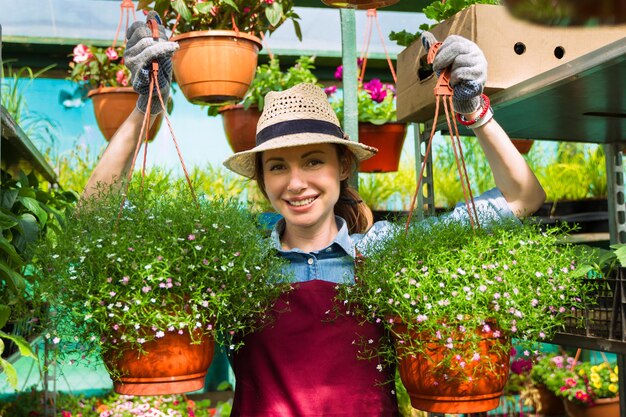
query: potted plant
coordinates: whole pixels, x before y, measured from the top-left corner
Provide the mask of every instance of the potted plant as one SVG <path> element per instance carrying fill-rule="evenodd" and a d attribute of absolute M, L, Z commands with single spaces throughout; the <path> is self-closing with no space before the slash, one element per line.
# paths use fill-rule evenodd
<path fill-rule="evenodd" d="M 348 303 L 350 313 L 381 324 L 393 335 L 395 342 L 373 352 L 365 342 L 362 352 L 366 356 L 377 354 L 382 363 L 396 364 L 414 407 L 426 411 L 444 413 L 465 413 L 486 411 L 497 406 L 507 379 L 511 338 L 516 338 L 518 343 L 548 340 L 562 325 L 567 312 L 579 304 L 580 297 L 586 290 L 581 277 L 588 268 L 584 252 L 580 254 L 573 244 L 560 243 L 565 230 L 560 228 L 541 230 L 538 224 L 501 221 L 475 230 L 467 224 L 447 218 L 433 218 L 413 225 L 405 232 L 404 225 L 397 224 L 396 232 L 382 242 L 362 249 L 366 259 L 357 272 L 357 285 L 340 287 L 338 303 Z"/>
<path fill-rule="evenodd" d="M 358 130 L 359 142 L 377 148 L 378 152 L 375 156 L 360 163 L 359 172 L 390 172 L 397 171 L 407 130 L 407 124 L 396 122 L 395 95 L 395 88 L 390 84 L 384 84 L 378 79 L 373 79 L 368 82 L 359 81 L 357 96 L 358 104 Z M 337 92 L 337 86 L 329 86 L 325 90 L 340 121 L 343 121 L 343 98 Z M 335 79 L 342 80 L 343 75 L 343 66 L 338 66 L 335 73 Z"/>
<path fill-rule="evenodd" d="M 91 353 L 101 355 L 113 379 L 116 393 L 151 395 L 192 391 L 202 388 L 212 358 L 214 340 L 231 350 L 237 348 L 236 336 L 253 331 L 269 321 L 265 315 L 277 296 L 288 289 L 288 284 L 283 285 L 282 261 L 271 254 L 270 246 L 253 216 L 232 199 L 211 199 L 203 195 L 194 202 L 183 180 L 171 180 L 166 177 L 161 182 L 151 181 L 151 190 L 141 189 L 137 183 L 127 192 L 127 203 L 120 209 L 124 196 L 113 188 L 102 188 L 96 198 L 84 201 L 58 237 L 35 247 L 35 264 L 42 279 L 36 294 L 51 305 L 50 325 L 46 337 L 72 360 Z"/>
<path fill-rule="evenodd" d="M 398 3 L 399 0 L 322 0 L 323 3 L 327 5 L 332 7 L 343 8 L 350 8 L 362 10 L 372 9 L 376 9 L 392 5 Z"/>
<path fill-rule="evenodd" d="M 546 416 L 559 415 L 563 415 L 565 411 L 562 399 L 556 396 L 554 392 L 561 387 L 563 375 L 571 369 L 574 363 L 574 358 L 570 356 L 561 354 L 552 353 L 548 354 L 544 354 L 535 359 L 531 366 L 528 383 L 523 388 L 521 394 L 527 404 L 532 406 L 536 412 Z"/>
<path fill-rule="evenodd" d="M 282 91 L 301 83 L 317 83 L 317 77 L 313 74 L 314 66 L 314 57 L 302 56 L 297 59 L 294 65 L 285 70 L 281 70 L 279 58 L 272 56 L 267 64 L 260 65 L 257 69 L 253 80 L 241 103 L 222 106 L 209 106 L 208 112 L 209 116 L 221 115 L 226 136 L 230 146 L 234 152 L 239 152 L 253 148 L 256 143 L 256 127 L 263 108 L 265 95 L 271 91 Z"/>
<path fill-rule="evenodd" d="M 299 17 L 293 10 L 294 0 L 223 0 L 204 2 L 193 0 L 140 0 L 136 8 L 157 11 L 165 24 L 173 33 L 171 40 L 179 43 L 180 47 L 172 56 L 174 76 L 184 95 L 190 102 L 215 104 L 240 101 L 244 96 L 253 78 L 257 63 L 258 52 L 262 47 L 261 37 L 274 31 L 288 19 L 293 21 L 297 36 L 301 40 L 301 34 L 298 22 Z"/>
<path fill-rule="evenodd" d="M 616 364 L 611 364 L 606 361 L 598 364 L 593 364 L 589 362 L 576 363 L 572 368 L 565 370 L 558 378 L 559 385 L 554 392 L 557 396 L 563 398 L 567 415 L 571 417 L 615 417 L 619 416 L 619 401 L 618 372 Z"/>
<path fill-rule="evenodd" d="M 130 85 L 130 72 L 123 62 L 124 46 L 102 48 L 93 46 L 88 46 L 82 43 L 75 46 L 70 56 L 73 60 L 69 63 L 70 69 L 68 79 L 78 83 L 88 90 L 87 94 L 93 101 L 96 120 L 105 140 L 109 141 L 122 123 L 126 120 L 135 107 L 138 95 Z M 162 122 L 163 116 L 159 115 L 153 124 L 148 135 L 150 141 L 154 140 Z M 171 105 L 171 100 L 167 103 Z"/>

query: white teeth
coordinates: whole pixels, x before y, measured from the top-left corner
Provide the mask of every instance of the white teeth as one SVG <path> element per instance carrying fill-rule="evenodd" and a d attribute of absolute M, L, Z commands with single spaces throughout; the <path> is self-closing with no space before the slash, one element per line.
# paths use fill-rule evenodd
<path fill-rule="evenodd" d="M 307 205 L 314 201 L 316 199 L 314 198 L 309 198 L 309 199 L 297 201 L 290 201 L 289 204 L 293 206 L 302 206 Z"/>

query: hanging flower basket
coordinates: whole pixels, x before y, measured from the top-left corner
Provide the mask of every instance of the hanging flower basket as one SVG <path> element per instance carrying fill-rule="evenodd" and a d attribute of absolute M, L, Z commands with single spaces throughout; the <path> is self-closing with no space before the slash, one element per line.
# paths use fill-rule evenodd
<path fill-rule="evenodd" d="M 481 341 L 473 358 L 459 358 L 454 366 L 441 366 L 449 354 L 448 348 L 439 343 L 427 343 L 422 354 L 408 355 L 403 352 L 402 341 L 415 338 L 434 338 L 434 335 L 425 335 L 412 332 L 407 336 L 407 326 L 398 319 L 392 328 L 400 343 L 396 343 L 398 356 L 400 377 L 410 397 L 411 404 L 414 408 L 428 412 L 458 414 L 485 412 L 497 408 L 508 377 L 510 344 L 508 338 L 501 336 L 495 338 L 493 329 L 488 332 L 481 332 Z M 460 334 L 458 339 L 451 342 L 456 345 L 462 345 L 462 339 Z"/>
<path fill-rule="evenodd" d="M 244 105 L 227 105 L 218 110 L 222 117 L 224 129 L 228 142 L 231 148 L 235 153 L 251 149 L 256 145 L 256 129 L 261 113 L 255 105 L 245 110 Z"/>
<path fill-rule="evenodd" d="M 585 406 L 574 404 L 568 400 L 564 400 L 565 411 L 569 417 L 616 417 L 620 416 L 619 397 L 613 398 L 604 398 L 595 400 L 595 404 L 592 406 Z"/>
<path fill-rule="evenodd" d="M 363 10 L 370 9 L 376 9 L 388 6 L 395 4 L 399 2 L 399 0 L 322 0 L 323 3 L 328 6 L 340 8 L 351 8 Z"/>
<path fill-rule="evenodd" d="M 206 375 L 214 354 L 214 340 L 208 336 L 204 336 L 199 343 L 192 343 L 192 339 L 186 330 L 181 334 L 174 332 L 168 332 L 161 338 L 147 342 L 143 347 L 145 354 L 135 349 L 124 350 L 119 356 L 104 359 L 107 366 L 111 371 L 111 375 L 114 382 L 114 389 L 116 393 L 128 395 L 153 395 L 174 394 L 195 391 L 203 388 Z"/>
<path fill-rule="evenodd" d="M 376 125 L 369 123 L 359 122 L 359 142 L 378 149 L 378 154 L 360 163 L 359 172 L 371 173 L 380 172 L 391 172 L 398 171 L 399 164 L 402 150 L 407 131 L 407 125 L 403 123 L 386 123 L 382 125 Z"/>
<path fill-rule="evenodd" d="M 134 91 L 132 87 L 100 87 L 89 91 L 88 95 L 93 101 L 95 117 L 99 128 L 106 140 L 109 141 L 121 125 L 128 117 L 132 112 L 136 105 L 138 94 Z M 164 116 L 161 113 L 156 119 L 149 132 L 149 141 L 154 140 L 160 128 Z"/>
<path fill-rule="evenodd" d="M 199 104 L 214 104 L 241 101 L 254 77 L 257 64 L 258 53 L 262 46 L 261 40 L 251 34 L 226 30 L 212 30 L 210 31 L 193 31 L 174 36 L 171 40 L 179 43 L 179 48 L 172 57 L 174 77 L 188 101 Z"/>

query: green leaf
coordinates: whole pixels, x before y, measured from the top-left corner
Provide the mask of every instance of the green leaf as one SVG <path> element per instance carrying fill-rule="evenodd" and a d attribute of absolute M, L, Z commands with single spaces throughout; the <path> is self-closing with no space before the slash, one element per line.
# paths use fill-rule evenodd
<path fill-rule="evenodd" d="M 8 339 L 15 343 L 19 350 L 21 355 L 25 357 L 30 357 L 33 359 L 38 360 L 30 346 L 30 344 L 21 336 L 8 334 L 4 332 L 0 331 L 0 338 Z"/>
<path fill-rule="evenodd" d="M 8 214 L 3 211 L 0 211 L 0 230 L 5 230 L 10 228 L 18 224 L 17 221 L 16 217 L 12 214 Z"/>
<path fill-rule="evenodd" d="M 24 261 L 20 255 L 17 252 L 12 244 L 8 240 L 1 236 L 0 237 L 0 254 L 8 256 L 8 260 L 12 262 L 12 264 L 19 267 L 23 265 Z"/>
<path fill-rule="evenodd" d="M 615 245 L 611 245 L 611 249 L 614 249 L 615 256 L 616 256 L 619 262 L 622 267 L 626 266 L 626 244 L 613 244 Z"/>
<path fill-rule="evenodd" d="M 24 213 L 18 217 L 19 229 L 20 233 L 16 234 L 12 242 L 17 250 L 23 252 L 26 248 L 26 246 L 33 242 L 37 239 L 39 231 L 39 226 L 36 218 L 32 214 L 28 213 Z"/>
<path fill-rule="evenodd" d="M 22 204 L 32 213 L 39 219 L 40 226 L 45 226 L 48 219 L 48 216 L 45 210 L 41 207 L 39 202 L 35 199 L 30 197 L 26 197 L 20 196 L 17 200 Z"/>
<path fill-rule="evenodd" d="M 0 304 L 0 329 L 2 329 L 6 324 L 10 316 L 10 314 L 11 310 L 9 306 L 2 304 Z"/>
<path fill-rule="evenodd" d="M 237 13 L 240 13 L 240 11 L 236 3 L 232 0 L 222 0 L 222 3 L 224 3 L 230 6 L 235 9 Z"/>
<path fill-rule="evenodd" d="M 19 193 L 19 190 L 15 189 L 3 189 L 1 195 L 0 194 L 2 207 L 11 210 Z"/>
<path fill-rule="evenodd" d="M 265 14 L 268 20 L 272 26 L 276 27 L 280 22 L 283 16 L 282 9 L 281 5 L 277 2 L 274 2 L 271 6 L 265 9 Z"/>
<path fill-rule="evenodd" d="M 17 373 L 15 369 L 9 362 L 4 359 L 0 358 L 0 368 L 2 368 L 3 369 L 6 376 L 7 380 L 13 389 L 17 389 L 18 388 L 17 384 L 18 382 Z"/>
<path fill-rule="evenodd" d="M 188 21 L 192 19 L 192 14 L 188 7 L 186 5 L 184 0 L 174 0 L 171 4 L 172 9 L 174 10 L 181 15 L 181 20 L 184 21 Z"/>
<path fill-rule="evenodd" d="M 301 42 L 302 40 L 302 32 L 300 24 L 295 20 L 293 20 L 294 31 L 295 31 L 297 37 Z"/>
<path fill-rule="evenodd" d="M 22 276 L 18 273 L 9 267 L 5 262 L 0 260 L 0 276 L 4 276 L 8 285 L 13 291 L 17 293 L 21 293 L 25 290 L 26 286 L 26 282 Z"/>

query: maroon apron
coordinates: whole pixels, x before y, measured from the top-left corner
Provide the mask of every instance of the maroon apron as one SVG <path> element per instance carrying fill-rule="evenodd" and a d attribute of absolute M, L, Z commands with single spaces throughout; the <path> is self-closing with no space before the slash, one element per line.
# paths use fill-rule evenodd
<path fill-rule="evenodd" d="M 361 336 L 377 342 L 383 334 L 382 327 L 367 323 L 361 324 L 357 319 L 343 315 L 336 317 L 334 303 L 337 284 L 319 279 L 293 284 L 294 289 L 280 298 L 276 308 L 276 320 L 267 327 L 244 338 L 244 346 L 235 353 L 233 363 L 236 382 L 232 417 L 390 417 L 399 415 L 393 382 L 394 370 L 378 367 L 377 359 L 365 360 L 357 358 L 358 346 Z"/>

